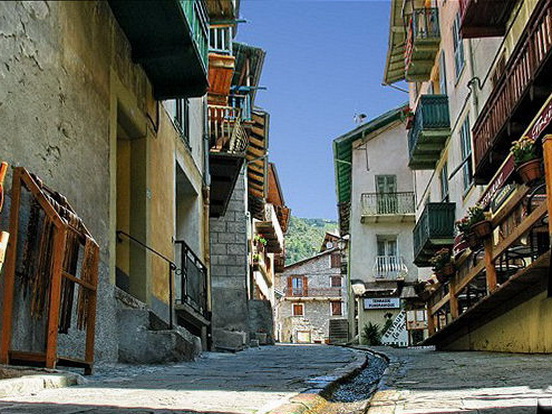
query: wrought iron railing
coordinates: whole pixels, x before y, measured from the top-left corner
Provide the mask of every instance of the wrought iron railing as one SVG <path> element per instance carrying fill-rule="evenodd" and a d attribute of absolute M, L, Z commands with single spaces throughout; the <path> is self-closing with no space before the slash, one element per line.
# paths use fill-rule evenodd
<path fill-rule="evenodd" d="M 405 65 L 407 69 L 411 63 L 413 54 L 417 42 L 420 41 L 440 38 L 439 17 L 437 8 L 423 8 L 419 9 L 415 9 L 414 12 L 406 17 L 407 21 L 407 36 L 405 48 Z"/>
<path fill-rule="evenodd" d="M 414 192 L 394 192 L 392 193 L 363 193 L 361 196 L 362 216 L 395 215 L 415 214 Z"/>
<path fill-rule="evenodd" d="M 405 278 L 408 272 L 408 269 L 402 256 L 376 256 L 375 261 L 373 267 L 373 272 L 376 279 L 383 280 L 396 280 L 401 278 Z"/>
<path fill-rule="evenodd" d="M 450 119 L 447 95 L 421 95 L 417 108 L 416 108 L 414 124 L 410 130 L 408 136 L 409 151 L 411 158 L 415 149 L 424 130 L 441 129 L 450 128 Z"/>
<path fill-rule="evenodd" d="M 190 306 L 205 317 L 208 315 L 207 296 L 208 287 L 207 270 L 205 265 L 183 240 L 175 240 L 175 246 L 181 251 L 177 252 L 177 267 L 175 279 L 176 289 L 176 304 L 186 304 Z"/>
<path fill-rule="evenodd" d="M 454 233 L 455 209 L 455 203 L 428 203 L 425 207 L 423 212 L 418 221 L 413 231 L 414 243 L 414 259 L 422 252 L 426 243 L 434 239 L 439 240 L 454 239 Z"/>
<path fill-rule="evenodd" d="M 204 0 L 180 0 L 180 4 L 187 19 L 191 32 L 191 33 L 198 48 L 202 63 L 205 69 L 208 67 L 208 18 Z"/>

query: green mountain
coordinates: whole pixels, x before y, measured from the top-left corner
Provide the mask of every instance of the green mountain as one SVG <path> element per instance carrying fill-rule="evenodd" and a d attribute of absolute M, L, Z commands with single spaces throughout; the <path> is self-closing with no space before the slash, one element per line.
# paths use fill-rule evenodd
<path fill-rule="evenodd" d="M 317 254 L 320 250 L 326 232 L 337 233 L 338 225 L 336 221 L 325 219 L 318 219 L 302 218 L 291 216 L 287 234 L 286 235 L 286 265 L 288 265 Z"/>

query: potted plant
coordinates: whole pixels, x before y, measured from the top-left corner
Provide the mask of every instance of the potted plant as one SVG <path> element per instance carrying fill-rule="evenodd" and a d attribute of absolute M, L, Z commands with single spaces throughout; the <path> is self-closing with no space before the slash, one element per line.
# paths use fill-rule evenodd
<path fill-rule="evenodd" d="M 406 124 L 406 129 L 410 129 L 413 127 L 415 114 L 414 113 L 410 108 L 407 108 L 404 113 L 405 114 Z"/>
<path fill-rule="evenodd" d="M 454 275 L 455 269 L 451 254 L 451 250 L 448 248 L 443 248 L 436 253 L 430 260 L 430 262 L 433 266 L 433 270 L 438 280 L 442 283 L 446 282 L 450 277 Z"/>
<path fill-rule="evenodd" d="M 473 233 L 480 239 L 488 237 L 492 232 L 492 227 L 491 222 L 492 221 L 488 220 L 482 207 L 478 205 L 468 208 L 468 220 L 470 224 L 470 228 Z"/>
<path fill-rule="evenodd" d="M 513 142 L 510 152 L 513 154 L 517 173 L 525 184 L 529 183 L 543 176 L 541 165 L 541 160 L 537 154 L 537 146 L 535 140 L 527 136 L 523 136 L 518 140 Z"/>
<path fill-rule="evenodd" d="M 256 234 L 253 239 L 255 243 L 265 246 L 267 245 L 267 241 L 266 238 L 262 237 L 264 236 L 260 234 Z"/>
<path fill-rule="evenodd" d="M 456 221 L 455 225 L 457 232 L 457 234 L 454 240 L 453 253 L 455 258 L 464 252 L 470 245 L 468 239 L 468 235 L 471 231 L 469 221 L 467 217 L 463 217 L 462 219 Z"/>

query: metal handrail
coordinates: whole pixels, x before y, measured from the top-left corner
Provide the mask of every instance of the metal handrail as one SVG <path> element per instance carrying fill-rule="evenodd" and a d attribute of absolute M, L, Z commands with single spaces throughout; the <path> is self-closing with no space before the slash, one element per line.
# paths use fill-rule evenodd
<path fill-rule="evenodd" d="M 116 235 L 118 240 L 122 241 L 120 236 L 124 236 L 133 242 L 137 244 L 159 257 L 165 261 L 169 264 L 169 323 L 171 330 L 173 327 L 173 286 L 172 288 L 173 273 L 177 268 L 175 263 L 164 255 L 133 236 L 122 230 L 117 230 Z"/>
<path fill-rule="evenodd" d="M 365 216 L 388 215 L 407 214 L 414 214 L 415 212 L 414 192 L 399 192 L 379 193 L 365 193 L 361 194 L 361 198 L 362 214 Z"/>
<path fill-rule="evenodd" d="M 385 255 L 381 256 L 376 256 L 374 263 L 373 268 L 374 275 L 376 279 L 382 279 L 389 280 L 398 279 L 400 275 L 408 273 L 408 269 L 403 256 L 390 256 Z"/>
<path fill-rule="evenodd" d="M 207 268 L 200 259 L 193 251 L 184 240 L 176 240 L 175 244 L 181 246 L 181 266 L 180 270 L 181 282 L 181 297 L 177 298 L 177 302 L 186 303 L 204 316 L 207 316 L 207 293 L 208 287 L 207 272 Z M 189 280 L 191 275 L 190 270 L 190 265 L 196 270 L 199 277 L 197 281 L 198 285 L 194 287 L 198 290 L 195 294 L 190 291 L 194 286 L 190 285 L 193 281 Z"/>

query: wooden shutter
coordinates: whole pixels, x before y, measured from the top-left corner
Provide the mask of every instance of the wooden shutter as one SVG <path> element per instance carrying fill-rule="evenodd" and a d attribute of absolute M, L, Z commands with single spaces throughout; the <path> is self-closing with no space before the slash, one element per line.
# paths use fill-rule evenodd
<path fill-rule="evenodd" d="M 308 280 L 307 276 L 304 276 L 302 277 L 303 281 L 303 296 L 308 296 Z"/>
<path fill-rule="evenodd" d="M 339 268 L 341 264 L 341 257 L 340 253 L 335 253 L 331 255 L 331 268 Z"/>
<path fill-rule="evenodd" d="M 293 294 L 292 284 L 293 282 L 293 276 L 288 276 L 287 281 L 287 294 L 288 296 L 292 296 Z"/>

